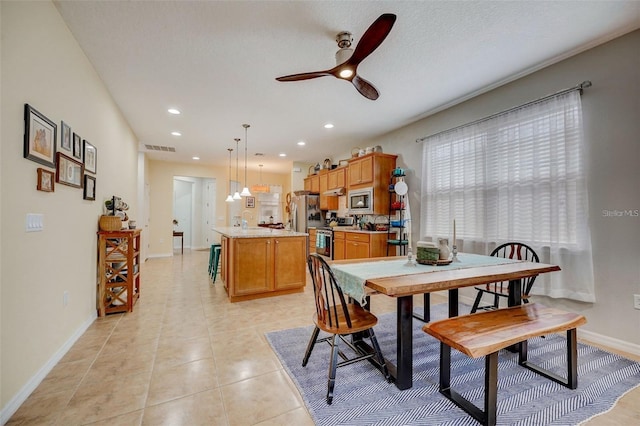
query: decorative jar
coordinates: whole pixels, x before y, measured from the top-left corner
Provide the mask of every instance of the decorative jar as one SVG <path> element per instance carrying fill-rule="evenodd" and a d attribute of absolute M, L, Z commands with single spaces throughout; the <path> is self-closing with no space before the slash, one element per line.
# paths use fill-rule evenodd
<path fill-rule="evenodd" d="M 446 238 L 440 238 L 438 239 L 439 259 L 442 260 L 448 260 L 450 255 L 450 250 L 448 246 L 448 239 Z"/>

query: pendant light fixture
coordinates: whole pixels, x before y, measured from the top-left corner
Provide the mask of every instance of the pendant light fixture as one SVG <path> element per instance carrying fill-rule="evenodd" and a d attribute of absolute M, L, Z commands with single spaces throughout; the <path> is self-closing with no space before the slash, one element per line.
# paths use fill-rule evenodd
<path fill-rule="evenodd" d="M 245 163 L 244 167 L 245 171 L 244 180 L 244 187 L 241 194 L 239 194 L 243 197 L 251 196 L 251 192 L 249 191 L 247 179 L 247 134 L 248 128 L 251 126 L 248 124 L 243 124 L 242 126 L 244 127 L 245 131 Z"/>
<path fill-rule="evenodd" d="M 251 190 L 254 192 L 263 192 L 268 193 L 269 191 L 269 186 L 265 184 L 261 183 L 263 182 L 262 177 L 262 170 L 263 164 L 259 164 L 260 170 L 260 183 L 252 186 Z"/>
<path fill-rule="evenodd" d="M 229 159 L 228 163 L 229 167 L 229 172 L 228 176 L 229 182 L 229 193 L 226 199 L 225 198 L 225 202 L 230 203 L 234 201 L 233 197 L 231 194 L 231 154 L 233 150 L 232 148 L 228 148 L 229 154 Z"/>
<path fill-rule="evenodd" d="M 238 146 L 240 140 L 239 138 L 235 138 L 236 144 L 236 190 L 233 196 L 234 201 L 235 200 L 239 200 L 241 199 L 241 195 L 240 194 L 237 190 L 238 186 Z"/>

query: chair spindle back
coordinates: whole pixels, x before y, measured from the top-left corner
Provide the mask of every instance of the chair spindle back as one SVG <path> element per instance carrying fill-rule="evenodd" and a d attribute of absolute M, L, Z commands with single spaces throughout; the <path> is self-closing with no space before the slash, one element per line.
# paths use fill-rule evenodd
<path fill-rule="evenodd" d="M 342 310 L 342 316 L 348 328 L 352 327 L 351 319 L 347 307 L 344 295 L 340 288 L 330 267 L 320 255 L 316 254 L 310 254 L 308 258 L 308 265 L 313 284 L 314 296 L 317 316 L 318 320 L 332 328 L 336 328 L 340 326 L 340 318 L 339 311 Z"/>

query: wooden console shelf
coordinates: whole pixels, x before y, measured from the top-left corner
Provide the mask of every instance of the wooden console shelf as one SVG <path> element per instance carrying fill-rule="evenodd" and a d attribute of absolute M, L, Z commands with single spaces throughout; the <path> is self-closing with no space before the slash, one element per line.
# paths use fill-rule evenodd
<path fill-rule="evenodd" d="M 104 231 L 98 231 L 97 305 L 98 316 L 103 316 L 110 313 L 121 312 L 131 312 L 135 303 L 140 295 L 140 229 L 136 230 Z"/>

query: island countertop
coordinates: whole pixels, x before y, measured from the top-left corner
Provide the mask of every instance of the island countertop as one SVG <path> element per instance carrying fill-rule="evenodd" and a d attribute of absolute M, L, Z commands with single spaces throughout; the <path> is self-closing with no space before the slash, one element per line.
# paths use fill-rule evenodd
<path fill-rule="evenodd" d="M 213 231 L 229 238 L 265 238 L 276 237 L 280 238 L 287 237 L 303 237 L 308 235 L 307 233 L 291 231 L 290 230 L 259 227 L 250 227 L 247 229 L 243 229 L 240 227 L 214 227 Z"/>

